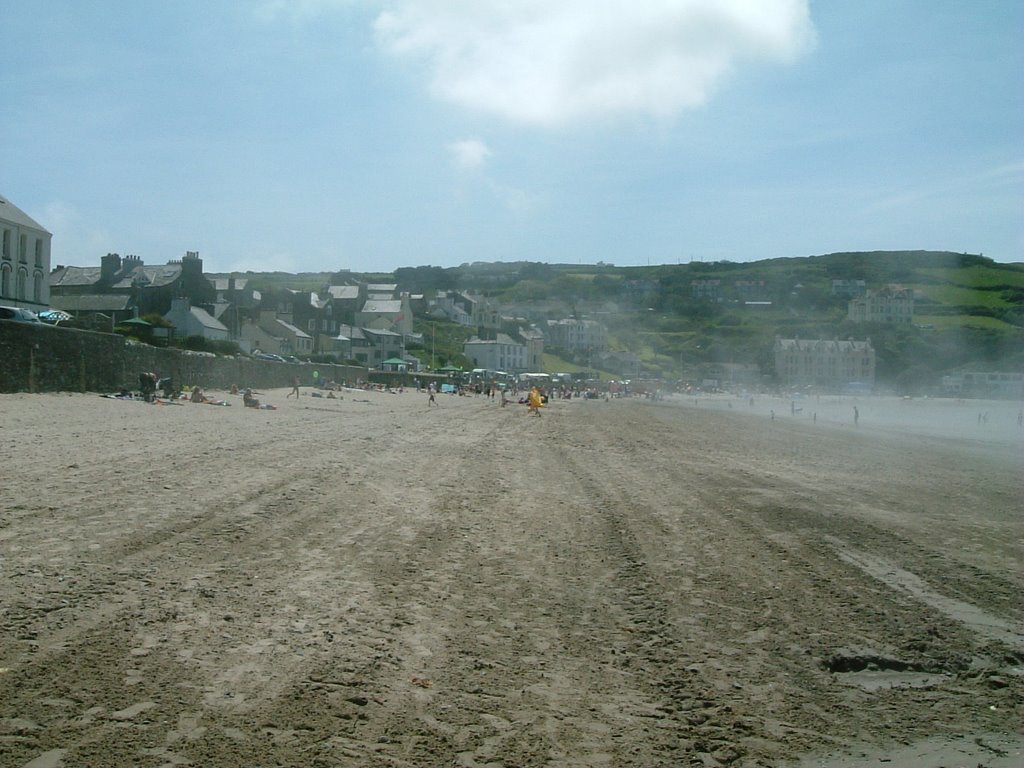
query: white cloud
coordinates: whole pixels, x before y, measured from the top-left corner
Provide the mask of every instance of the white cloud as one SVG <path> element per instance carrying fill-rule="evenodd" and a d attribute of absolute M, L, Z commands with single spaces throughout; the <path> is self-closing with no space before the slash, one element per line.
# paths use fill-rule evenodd
<path fill-rule="evenodd" d="M 790 61 L 808 48 L 814 38 L 807 0 L 560 0 L 518 0 L 514 2 L 480 2 L 476 0 L 397 0 L 393 10 L 382 12 L 374 23 L 379 42 L 391 55 L 421 61 L 431 72 L 430 90 L 440 99 L 523 123 L 554 125 L 596 117 L 638 113 L 664 119 L 705 103 L 718 82 L 739 62 L 760 59 Z"/>
<path fill-rule="evenodd" d="M 449 144 L 448 148 L 452 155 L 458 168 L 464 171 L 474 171 L 482 168 L 486 161 L 492 153 L 483 141 L 474 138 L 457 141 Z"/>

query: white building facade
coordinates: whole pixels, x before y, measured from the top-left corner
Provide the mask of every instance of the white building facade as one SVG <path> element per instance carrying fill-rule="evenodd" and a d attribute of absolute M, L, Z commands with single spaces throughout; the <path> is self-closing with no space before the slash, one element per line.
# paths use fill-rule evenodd
<path fill-rule="evenodd" d="M 513 373 L 524 372 L 528 370 L 527 363 L 527 346 L 516 341 L 506 334 L 498 333 L 495 340 L 482 340 L 478 338 L 474 338 L 464 343 L 464 355 L 474 363 L 474 367 Z"/>
<path fill-rule="evenodd" d="M 33 311 L 41 311 L 49 308 L 49 281 L 52 235 L 39 224 L 4 197 L 0 195 L 0 303 L 28 308 Z"/>
<path fill-rule="evenodd" d="M 864 295 L 851 299 L 848 304 L 848 319 L 856 324 L 869 322 L 908 325 L 912 324 L 914 312 L 914 295 L 911 289 L 889 287 L 878 291 L 867 291 Z"/>
<path fill-rule="evenodd" d="M 831 391 L 839 391 L 852 385 L 859 385 L 873 388 L 875 380 L 875 351 L 870 341 L 840 340 L 809 340 L 776 338 L 774 352 L 776 375 L 780 384 L 788 388 L 814 387 Z"/>

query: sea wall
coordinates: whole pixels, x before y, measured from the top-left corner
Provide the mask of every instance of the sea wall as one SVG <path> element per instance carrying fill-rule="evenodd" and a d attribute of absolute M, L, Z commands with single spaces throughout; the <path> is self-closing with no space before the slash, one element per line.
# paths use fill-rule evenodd
<path fill-rule="evenodd" d="M 324 379 L 351 384 L 368 379 L 368 370 L 360 367 L 316 363 L 296 364 L 257 360 L 243 356 L 231 357 L 148 346 L 114 334 L 0 320 L 0 393 L 69 391 L 104 393 L 139 389 L 138 373 L 151 370 L 161 377 L 172 377 L 174 384 L 180 386 L 196 385 L 213 389 L 227 389 L 234 385 L 259 389 L 290 386 L 297 375 L 304 386 L 312 385 L 315 370 Z"/>

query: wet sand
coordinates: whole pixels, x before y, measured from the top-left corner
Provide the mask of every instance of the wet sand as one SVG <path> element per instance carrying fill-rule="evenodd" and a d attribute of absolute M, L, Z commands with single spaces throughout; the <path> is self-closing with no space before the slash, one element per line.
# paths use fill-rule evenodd
<path fill-rule="evenodd" d="M 232 406 L 142 404 L 84 395 L 0 395 L 0 765 L 37 768 L 72 766 L 851 766 L 1007 768 L 1021 764 L 1024 690 L 1024 511 L 1024 434 L 1016 428 L 1016 403 L 988 404 L 988 425 L 975 423 L 982 403 L 860 401 L 856 428 L 849 401 L 816 402 L 817 421 L 782 400 L 553 401 L 539 419 L 482 398 L 443 396 L 429 409 L 426 394 L 345 392 L 343 399 L 291 398 L 284 389 L 260 394 L 279 409 L 255 412 L 222 392 Z"/>

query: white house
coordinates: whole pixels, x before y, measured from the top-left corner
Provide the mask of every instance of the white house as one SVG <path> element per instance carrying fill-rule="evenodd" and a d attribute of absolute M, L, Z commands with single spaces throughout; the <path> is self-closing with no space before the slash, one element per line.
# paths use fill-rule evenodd
<path fill-rule="evenodd" d="M 176 337 L 181 338 L 196 336 L 211 340 L 228 340 L 230 336 L 229 328 L 200 307 L 191 307 L 188 298 L 176 298 L 172 300 L 171 310 L 162 316 L 174 326 Z"/>
<path fill-rule="evenodd" d="M 287 356 L 307 356 L 313 353 L 313 341 L 310 335 L 287 321 L 278 317 L 273 310 L 262 310 L 258 320 L 250 319 L 243 323 L 240 332 L 239 345 L 244 351 L 249 352 L 258 349 L 264 352 Z"/>
<path fill-rule="evenodd" d="M 399 334 L 410 334 L 413 329 L 413 314 L 407 293 L 403 293 L 399 299 L 367 300 L 360 312 L 356 313 L 354 324 L 367 329 L 389 330 Z"/>
<path fill-rule="evenodd" d="M 869 339 L 863 341 L 847 340 L 809 340 L 776 338 L 774 353 L 776 374 L 780 383 L 788 387 L 816 386 L 831 390 L 838 390 L 853 384 L 858 384 L 873 387 L 875 380 L 875 351 Z"/>
<path fill-rule="evenodd" d="M 595 351 L 603 351 L 607 346 L 607 331 L 603 324 L 593 320 L 585 319 L 566 318 L 559 320 L 550 320 L 547 323 L 546 340 L 552 345 L 576 352 L 591 350 Z"/>
<path fill-rule="evenodd" d="M 914 297 L 913 290 L 896 286 L 888 286 L 877 291 L 868 291 L 862 296 L 855 297 L 848 302 L 848 318 L 855 323 L 863 323 L 870 322 L 909 325 L 913 323 L 914 307 Z"/>
<path fill-rule="evenodd" d="M 34 311 L 42 311 L 49 307 L 49 281 L 52 235 L 38 223 L 4 197 L 0 196 L 0 272 L 0 303 L 24 307 Z"/>
<path fill-rule="evenodd" d="M 494 340 L 482 340 L 475 337 L 465 342 L 463 351 L 466 357 L 472 361 L 475 367 L 507 372 L 516 373 L 527 371 L 527 346 L 515 340 L 506 334 L 498 333 Z"/>

